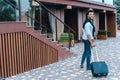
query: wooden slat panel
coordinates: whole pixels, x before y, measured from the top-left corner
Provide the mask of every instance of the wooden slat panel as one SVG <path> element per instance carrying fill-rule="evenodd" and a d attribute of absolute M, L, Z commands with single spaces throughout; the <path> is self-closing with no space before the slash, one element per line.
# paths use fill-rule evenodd
<path fill-rule="evenodd" d="M 23 56 L 22 60 L 23 62 L 23 71 L 27 70 L 25 68 L 25 63 L 26 65 L 25 60 L 25 33 L 23 33 L 22 35 L 22 39 L 23 47 L 22 45 L 23 50 L 23 54 L 22 52 Z"/>
<path fill-rule="evenodd" d="M 37 59 L 37 65 L 36 65 L 38 68 L 39 64 L 39 55 L 38 57 L 39 53 L 39 45 L 38 47 L 39 43 L 39 40 L 37 39 L 36 49 L 37 53 L 36 55 Z"/>
<path fill-rule="evenodd" d="M 39 57 L 40 53 L 40 48 L 39 47 L 40 43 L 38 39 L 37 40 L 37 62 L 38 62 L 37 66 L 40 67 L 40 55 Z"/>
<path fill-rule="evenodd" d="M 41 46 L 41 41 L 39 41 L 39 65 L 42 66 L 42 60 L 41 49 L 42 49 Z"/>
<path fill-rule="evenodd" d="M 38 41 L 38 60 L 39 58 L 38 63 L 39 63 L 38 65 L 40 68 L 41 64 L 41 52 L 40 54 L 41 49 L 40 45 L 40 41 Z"/>
<path fill-rule="evenodd" d="M 45 44 L 43 42 L 43 48 L 42 46 L 43 50 L 42 49 L 43 53 L 42 52 L 43 56 L 43 65 L 47 64 L 46 63 L 46 61 L 45 56 L 46 58 L 45 51 Z"/>
<path fill-rule="evenodd" d="M 15 37 L 14 35 L 15 39 L 15 43 L 14 41 L 15 48 L 16 58 L 16 65 L 17 73 L 19 73 L 19 58 L 18 45 L 18 33 L 15 33 Z"/>
<path fill-rule="evenodd" d="M 48 54 L 45 52 L 47 51 L 46 48 L 46 44 L 44 43 L 45 48 L 44 49 L 44 53 L 45 57 L 44 55 L 45 65 L 47 65 Z"/>
<path fill-rule="evenodd" d="M 44 65 L 43 58 L 43 54 L 44 56 L 43 51 L 43 43 L 41 41 L 41 63 L 42 67 Z"/>
<path fill-rule="evenodd" d="M 34 62 L 34 68 L 38 67 L 37 66 L 37 55 L 36 57 L 37 53 L 37 48 L 36 44 L 37 46 L 37 41 L 35 37 L 34 40 L 34 60 L 35 64 Z"/>
<path fill-rule="evenodd" d="M 35 49 L 34 45 L 35 41 L 33 37 L 32 38 L 32 58 L 33 70 L 35 67 L 35 58 L 34 60 L 35 55 L 35 51 L 34 47 Z"/>
<path fill-rule="evenodd" d="M 36 67 L 39 67 L 39 46 L 38 48 L 39 42 L 37 38 L 36 40 L 36 58 L 37 64 L 36 62 Z"/>
<path fill-rule="evenodd" d="M 31 41 L 32 49 L 32 56 L 31 54 L 32 64 L 31 62 L 32 66 L 32 69 L 34 69 L 34 39 L 35 38 L 31 37 Z"/>
<path fill-rule="evenodd" d="M 0 69 L 2 69 L 0 73 L 1 78 L 2 77 L 5 77 L 15 75 L 22 72 L 42 66 L 53 63 L 54 62 L 58 60 L 58 57 L 57 59 L 55 58 L 59 56 L 55 54 L 57 54 L 57 50 L 53 48 L 47 44 L 44 43 L 36 38 L 35 38 L 27 33 L 23 32 L 15 32 L 17 33 L 13 32 L 15 33 L 1 34 L 0 37 L 0 42 L 1 46 L 0 47 Z"/>
<path fill-rule="evenodd" d="M 16 44 L 16 33 L 13 33 L 13 49 L 14 61 L 14 67 L 15 65 L 14 71 L 15 69 L 15 74 L 17 74 L 18 73 L 17 68 L 18 67 L 17 64 L 17 57 Z"/>
<path fill-rule="evenodd" d="M 30 50 L 30 69 L 33 69 L 32 58 L 32 36 L 30 36 L 29 43 L 30 47 L 29 52 Z"/>
<path fill-rule="evenodd" d="M 48 56 L 47 49 L 47 45 L 45 43 L 45 50 L 44 54 L 46 54 L 46 58 L 45 56 L 46 60 L 45 59 L 46 62 L 46 66 L 48 63 Z"/>
<path fill-rule="evenodd" d="M 19 32 L 18 33 L 18 43 L 17 41 L 18 45 L 17 44 L 18 48 L 18 52 L 19 56 L 18 55 L 19 59 L 19 71 L 21 74 L 22 70 L 22 55 L 21 42 L 21 34 L 23 33 Z"/>
<path fill-rule="evenodd" d="M 36 69 L 37 65 L 37 40 L 38 39 L 34 38 L 34 43 L 35 41 L 34 46 L 34 58 L 35 64 L 34 64 Z"/>
<path fill-rule="evenodd" d="M 29 66 L 28 61 L 28 51 L 27 38 L 27 33 L 25 33 L 25 46 L 24 44 L 25 48 L 25 54 L 24 52 L 25 56 L 25 59 L 26 67 L 25 67 L 27 71 L 28 69 L 28 64 Z"/>
<path fill-rule="evenodd" d="M 49 54 L 50 55 L 48 51 L 49 50 L 49 46 L 47 45 L 46 44 L 46 49 L 47 57 L 48 61 L 47 59 L 47 66 L 49 64 L 50 60 Z"/>
<path fill-rule="evenodd" d="M 25 66 L 24 63 L 24 41 L 23 43 L 24 37 L 23 38 L 24 32 L 21 32 L 20 35 L 20 39 L 21 37 L 20 42 L 21 46 L 20 44 L 21 56 L 21 64 L 22 72 L 25 71 L 24 66 Z"/>
<path fill-rule="evenodd" d="M 19 74 L 21 71 L 20 62 L 21 58 L 20 60 L 21 56 L 20 58 L 21 54 L 19 48 L 19 46 L 20 34 L 21 33 L 17 32 L 15 37 L 16 39 L 15 40 L 16 44 L 16 48 L 17 60 L 17 70 Z"/>
<path fill-rule="evenodd" d="M 9 56 L 8 49 L 9 51 L 8 44 L 9 46 L 8 39 L 8 34 L 3 35 L 6 37 L 4 37 L 5 39 L 5 51 L 6 57 L 5 55 L 6 59 L 5 57 L 6 61 L 6 65 L 7 67 L 6 66 L 7 70 L 7 75 L 10 76 L 10 69 L 9 60 Z"/>
<path fill-rule="evenodd" d="M 25 45 L 26 41 L 26 33 L 24 33 L 23 38 L 24 47 L 23 45 L 24 49 L 24 54 L 23 52 L 24 57 L 23 55 L 24 62 L 24 66 L 25 72 L 27 70 L 26 66 L 27 66 L 26 62 L 27 64 L 26 60 L 27 62 L 26 57 L 27 56 L 26 49 L 26 43 Z"/>
<path fill-rule="evenodd" d="M 30 63 L 30 36 L 31 35 L 27 34 L 27 40 L 28 52 L 27 50 L 28 54 L 28 70 L 32 69 L 29 67 L 31 66 Z"/>
<path fill-rule="evenodd" d="M 29 34 L 27 34 L 27 45 L 26 43 L 27 47 L 28 59 L 28 69 L 26 70 L 30 70 L 30 50 L 28 49 L 30 49 L 29 45 L 30 47 L 29 42 Z"/>
<path fill-rule="evenodd" d="M 4 74 L 4 58 L 3 55 L 4 57 L 3 52 L 3 48 L 2 44 L 3 46 L 2 37 L 2 33 L 0 36 L 0 76 L 2 77 L 6 76 Z"/>
<path fill-rule="evenodd" d="M 2 40 L 3 46 L 2 44 L 3 48 L 3 55 L 4 65 L 3 63 L 4 67 L 4 76 L 7 76 L 7 65 L 6 56 L 5 52 L 6 54 L 5 47 L 5 34 L 3 34 L 2 36 Z"/>
<path fill-rule="evenodd" d="M 34 38 L 34 59 L 35 63 L 34 64 L 34 68 L 36 68 L 37 60 L 37 56 L 35 55 L 37 54 L 36 47 L 36 43 L 37 45 L 36 41 L 37 43 L 36 38 Z"/>
<path fill-rule="evenodd" d="M 48 60 L 47 62 L 49 63 L 50 61 L 50 56 L 49 58 L 50 54 L 49 55 L 50 50 L 49 52 L 50 47 L 48 45 L 47 48 Z"/>
<path fill-rule="evenodd" d="M 15 75 L 15 64 L 14 57 L 13 44 L 13 34 L 11 32 L 10 36 L 10 40 L 11 50 L 11 57 L 12 61 L 11 59 L 12 63 L 11 65 L 12 69 L 12 75 Z"/>
<path fill-rule="evenodd" d="M 10 70 L 10 76 L 12 76 L 13 72 L 13 68 L 12 63 L 13 65 L 12 61 L 12 57 L 11 46 L 11 36 L 12 35 L 8 34 L 8 48 L 9 58 L 9 62 L 10 66 L 9 64 Z"/>
<path fill-rule="evenodd" d="M 1 47 L 2 49 L 1 42 L 1 34 L 0 36 L 0 77 L 2 77 L 2 61 L 1 56 L 2 58 Z"/>

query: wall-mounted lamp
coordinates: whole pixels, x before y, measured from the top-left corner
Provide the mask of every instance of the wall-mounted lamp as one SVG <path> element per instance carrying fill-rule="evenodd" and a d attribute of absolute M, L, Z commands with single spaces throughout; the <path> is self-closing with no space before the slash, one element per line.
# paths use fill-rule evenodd
<path fill-rule="evenodd" d="M 32 6 L 39 6 L 39 2 L 38 4 L 36 1 L 32 0 Z"/>
<path fill-rule="evenodd" d="M 72 6 L 71 5 L 67 5 L 66 8 L 67 9 L 72 9 Z"/>
<path fill-rule="evenodd" d="M 106 10 L 103 10 L 103 13 L 106 13 Z"/>
<path fill-rule="evenodd" d="M 114 11 L 114 15 L 115 14 L 118 12 Z"/>

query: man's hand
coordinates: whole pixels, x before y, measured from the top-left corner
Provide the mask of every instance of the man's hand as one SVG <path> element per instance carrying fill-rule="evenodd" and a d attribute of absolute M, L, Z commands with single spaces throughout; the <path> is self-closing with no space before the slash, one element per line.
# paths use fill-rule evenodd
<path fill-rule="evenodd" d="M 92 48 L 96 46 L 93 44 L 94 40 L 90 38 L 92 37 L 89 35 L 87 35 L 89 41 Z"/>
<path fill-rule="evenodd" d="M 91 45 L 92 48 L 95 47 L 95 46 L 92 42 Z"/>

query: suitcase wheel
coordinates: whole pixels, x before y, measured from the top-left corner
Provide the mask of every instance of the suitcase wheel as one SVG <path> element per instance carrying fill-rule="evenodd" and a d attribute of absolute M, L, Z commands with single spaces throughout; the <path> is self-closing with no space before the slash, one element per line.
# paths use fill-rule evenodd
<path fill-rule="evenodd" d="M 102 75 L 106 76 L 109 75 L 107 74 L 109 73 L 106 73 Z"/>
<path fill-rule="evenodd" d="M 106 73 L 102 74 L 93 74 L 93 77 L 97 77 L 104 76 L 106 77 L 108 74 L 109 73 Z"/>

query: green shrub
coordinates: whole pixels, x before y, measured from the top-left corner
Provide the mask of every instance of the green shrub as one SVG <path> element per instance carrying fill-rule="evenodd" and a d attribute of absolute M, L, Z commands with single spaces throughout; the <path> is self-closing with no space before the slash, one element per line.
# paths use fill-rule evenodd
<path fill-rule="evenodd" d="M 53 33 L 47 33 L 47 35 L 49 38 L 53 38 Z"/>
<path fill-rule="evenodd" d="M 107 31 L 105 30 L 99 30 L 98 33 L 99 34 L 107 35 Z"/>
<path fill-rule="evenodd" d="M 62 33 L 60 36 L 59 42 L 63 42 L 68 41 L 69 37 L 69 34 L 67 33 Z M 73 33 L 70 33 L 70 41 L 73 40 L 74 40 L 74 36 Z"/>
<path fill-rule="evenodd" d="M 118 30 L 120 30 L 120 24 L 118 27 Z"/>

